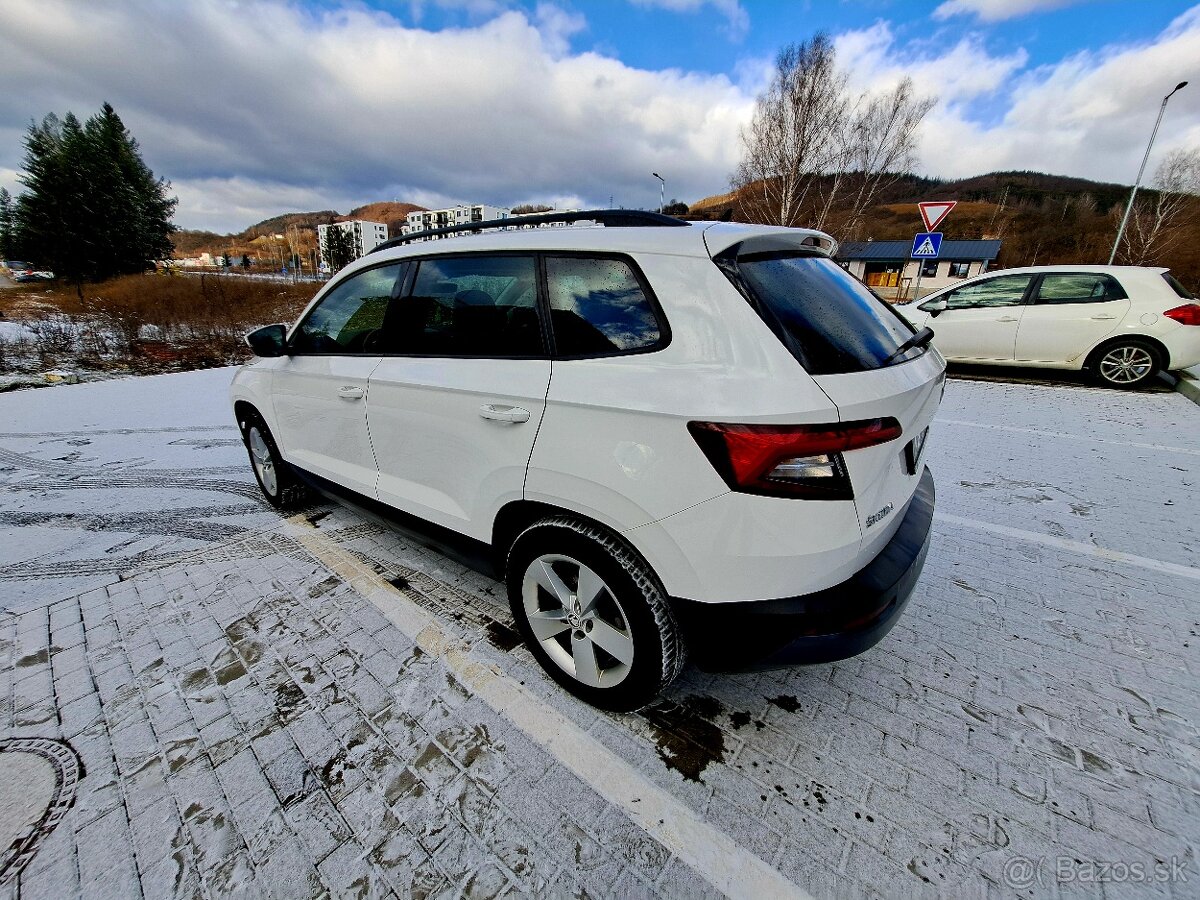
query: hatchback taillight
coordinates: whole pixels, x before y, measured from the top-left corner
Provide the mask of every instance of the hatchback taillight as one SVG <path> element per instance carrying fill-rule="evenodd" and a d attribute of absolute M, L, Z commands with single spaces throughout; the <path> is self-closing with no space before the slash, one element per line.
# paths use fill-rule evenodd
<path fill-rule="evenodd" d="M 853 499 L 853 492 L 842 453 L 884 443 L 900 437 L 903 429 L 893 417 L 826 425 L 757 425 L 703 422 L 689 422 L 689 430 L 707 457 L 732 490 L 760 495 L 817 499 Z"/>
<path fill-rule="evenodd" d="M 1170 318 L 1185 325 L 1200 325 L 1200 304 L 1194 303 L 1187 303 L 1169 310 L 1163 313 L 1166 317 Z"/>

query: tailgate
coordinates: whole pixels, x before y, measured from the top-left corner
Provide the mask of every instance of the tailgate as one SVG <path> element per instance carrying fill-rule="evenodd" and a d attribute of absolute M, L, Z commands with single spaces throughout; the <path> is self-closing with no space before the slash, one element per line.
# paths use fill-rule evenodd
<path fill-rule="evenodd" d="M 856 508 L 863 534 L 863 558 L 870 558 L 890 538 L 918 484 L 924 467 L 924 448 L 913 466 L 908 456 L 911 445 L 930 425 L 940 404 L 945 385 L 945 363 L 936 351 L 930 350 L 910 361 L 867 371 L 815 376 L 814 380 L 837 406 L 842 422 L 888 417 L 898 419 L 902 428 L 902 437 L 884 444 L 846 452 L 844 457 L 854 493 Z"/>

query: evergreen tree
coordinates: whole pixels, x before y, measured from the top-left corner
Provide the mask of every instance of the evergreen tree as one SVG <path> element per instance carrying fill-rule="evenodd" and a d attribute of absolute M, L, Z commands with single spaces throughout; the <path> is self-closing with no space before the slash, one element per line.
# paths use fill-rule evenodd
<path fill-rule="evenodd" d="M 354 239 L 348 231 L 332 226 L 326 230 L 326 243 L 323 255 L 332 270 L 336 272 L 350 263 L 356 258 Z"/>
<path fill-rule="evenodd" d="M 71 113 L 60 121 L 52 113 L 28 128 L 24 171 L 19 177 L 26 189 L 17 200 L 13 227 L 22 252 L 75 283 L 145 271 L 172 252 L 171 234 L 176 230 L 169 220 L 177 200 L 167 197 L 168 182 L 156 178 L 141 159 L 138 145 L 108 103 L 82 127 Z"/>
<path fill-rule="evenodd" d="M 0 187 L 0 260 L 7 260 L 16 256 L 12 202 L 12 198 L 7 189 Z"/>

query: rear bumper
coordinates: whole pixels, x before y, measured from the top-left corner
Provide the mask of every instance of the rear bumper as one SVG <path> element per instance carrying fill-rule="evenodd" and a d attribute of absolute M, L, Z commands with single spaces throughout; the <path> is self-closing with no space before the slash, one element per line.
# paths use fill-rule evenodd
<path fill-rule="evenodd" d="M 706 603 L 677 599 L 672 602 L 686 639 L 692 661 L 704 671 L 732 671 L 829 662 L 861 653 L 878 643 L 896 623 L 905 608 L 921 572 L 928 551 L 935 498 L 933 477 L 926 467 L 896 533 L 872 562 L 842 583 L 814 593 L 780 599 L 729 603 Z"/>

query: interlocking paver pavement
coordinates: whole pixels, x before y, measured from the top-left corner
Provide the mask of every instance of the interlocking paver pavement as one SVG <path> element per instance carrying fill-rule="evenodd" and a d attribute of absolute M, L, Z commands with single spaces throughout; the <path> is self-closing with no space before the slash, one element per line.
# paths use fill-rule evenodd
<path fill-rule="evenodd" d="M 716 834 L 812 894 L 1197 896 L 1200 892 L 1200 745 L 1196 731 L 1200 409 L 1173 394 L 1122 394 L 1079 387 L 952 381 L 929 448 L 940 508 L 928 564 L 905 618 L 881 646 L 848 662 L 780 672 L 714 676 L 688 670 L 662 704 L 637 715 L 602 715 L 560 692 L 513 641 L 502 586 L 422 547 L 358 512 L 320 502 L 288 522 L 259 502 L 219 398 L 156 424 L 143 402 L 123 409 L 114 386 L 103 419 L 77 398 L 102 386 L 56 388 L 29 399 L 0 396 L 0 537 L 0 736 L 65 737 L 86 766 L 74 806 L 19 877 L 2 886 L 15 896 L 223 896 L 235 890 L 262 896 L 580 894 L 595 896 L 712 896 L 721 864 L 688 858 L 666 822 L 648 821 L 551 740 L 468 677 L 477 670 L 620 765 L 605 775 L 659 789 Z M 227 371 L 153 379 L 148 391 L 218 392 Z M 348 559 L 376 579 L 350 578 L 336 559 Z M 416 633 L 405 621 L 433 622 L 436 634 Z M 1128 884 L 1136 865 L 1152 880 Z"/>

